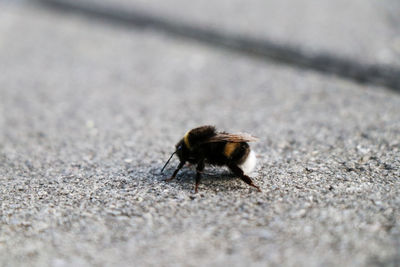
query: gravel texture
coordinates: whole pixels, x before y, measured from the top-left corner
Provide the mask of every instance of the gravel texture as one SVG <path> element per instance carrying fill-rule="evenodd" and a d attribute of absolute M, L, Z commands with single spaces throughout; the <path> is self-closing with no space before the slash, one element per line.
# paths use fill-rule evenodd
<path fill-rule="evenodd" d="M 264 265 L 311 266 L 357 266 L 374 265 L 397 266 L 400 262 L 400 95 L 377 87 L 359 86 L 350 82 L 304 70 L 270 64 L 240 55 L 165 36 L 151 31 L 137 31 L 97 22 L 68 14 L 56 14 L 38 8 L 0 2 L 0 199 L 0 265 L 5 266 L 223 266 Z M 160 170 L 176 143 L 188 129 L 204 124 L 214 124 L 221 130 L 250 132 L 261 140 L 253 145 L 259 161 L 253 177 L 263 192 L 258 193 L 222 168 L 207 167 L 198 194 L 193 194 L 194 170 L 188 167 L 171 183 L 162 181 L 172 172 L 177 160 L 161 175 Z"/>

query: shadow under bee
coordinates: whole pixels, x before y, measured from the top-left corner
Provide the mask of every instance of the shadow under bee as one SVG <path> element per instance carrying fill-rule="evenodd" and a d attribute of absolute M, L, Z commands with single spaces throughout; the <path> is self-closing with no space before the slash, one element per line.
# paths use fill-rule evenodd
<path fill-rule="evenodd" d="M 211 191 L 229 191 L 233 188 L 238 189 L 244 189 L 249 188 L 241 182 L 235 174 L 231 173 L 228 169 L 217 167 L 212 167 L 202 173 L 202 190 Z M 193 189 L 193 183 L 195 180 L 194 173 L 196 173 L 196 169 L 195 166 L 184 168 L 176 177 L 176 181 L 165 182 L 162 178 L 159 178 L 167 184 L 170 184 L 183 190 L 192 191 Z M 166 173 L 170 175 L 173 173 L 174 169 L 169 169 Z"/>

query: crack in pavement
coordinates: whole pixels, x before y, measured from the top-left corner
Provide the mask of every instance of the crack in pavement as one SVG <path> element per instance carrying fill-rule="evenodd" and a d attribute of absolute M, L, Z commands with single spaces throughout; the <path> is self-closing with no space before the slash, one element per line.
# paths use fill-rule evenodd
<path fill-rule="evenodd" d="M 107 5 L 90 3 L 80 1 L 60 0 L 35 0 L 41 5 L 55 10 L 73 12 L 89 17 L 100 19 L 108 22 L 122 25 L 153 29 L 177 36 L 194 40 L 210 45 L 234 51 L 267 60 L 302 68 L 306 68 L 318 71 L 322 73 L 335 75 L 361 83 L 382 86 L 394 91 L 400 94 L 400 69 L 394 66 L 375 64 L 366 64 L 352 60 L 336 55 L 325 53 L 311 53 L 301 48 L 283 44 L 278 44 L 268 40 L 253 38 L 237 34 L 228 33 L 212 29 L 199 26 L 186 24 L 182 22 L 164 18 L 132 9 L 127 10 Z"/>

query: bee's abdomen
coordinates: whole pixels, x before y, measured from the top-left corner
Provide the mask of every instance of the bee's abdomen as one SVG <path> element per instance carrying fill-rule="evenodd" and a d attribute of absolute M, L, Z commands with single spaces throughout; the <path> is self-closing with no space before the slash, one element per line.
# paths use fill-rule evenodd
<path fill-rule="evenodd" d="M 236 164 L 245 172 L 243 173 L 249 174 L 254 168 L 256 164 L 256 157 L 253 151 L 251 151 L 249 146 L 247 142 L 243 142 L 241 143 L 228 143 L 225 145 L 224 154 L 227 157 L 228 161 Z"/>
<path fill-rule="evenodd" d="M 240 145 L 240 143 L 238 143 L 228 142 L 227 144 L 226 142 L 223 153 L 227 158 L 231 158 L 232 154 L 233 155 Z"/>
<path fill-rule="evenodd" d="M 250 151 L 249 146 L 248 144 L 244 142 L 238 143 L 231 142 L 227 142 L 225 145 L 223 153 L 229 160 L 235 162 L 240 163 L 244 161 L 247 157 Z"/>

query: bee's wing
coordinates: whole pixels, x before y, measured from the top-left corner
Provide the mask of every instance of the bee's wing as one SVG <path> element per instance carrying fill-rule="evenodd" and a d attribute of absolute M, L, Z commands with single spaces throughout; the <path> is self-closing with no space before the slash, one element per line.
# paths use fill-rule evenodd
<path fill-rule="evenodd" d="M 219 133 L 214 136 L 206 140 L 205 143 L 220 142 L 231 142 L 236 143 L 247 142 L 251 142 L 259 140 L 257 138 L 250 135 L 251 134 L 243 133 L 234 134 L 224 133 Z"/>

